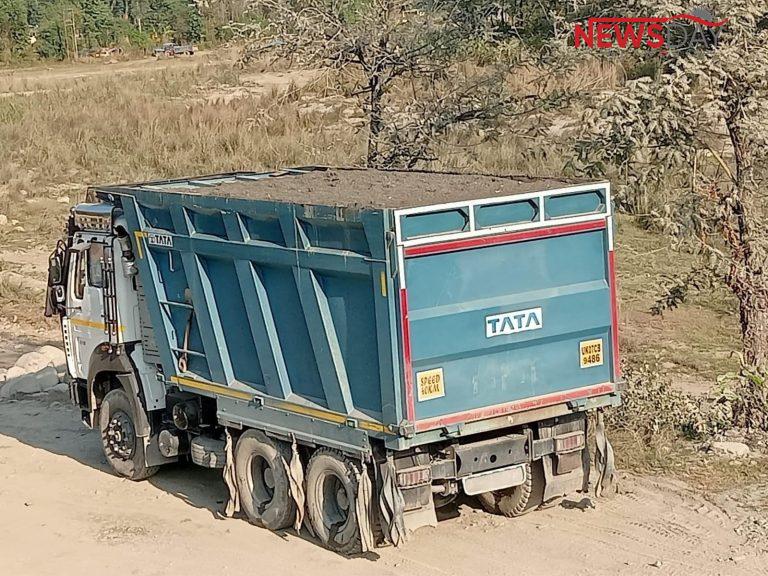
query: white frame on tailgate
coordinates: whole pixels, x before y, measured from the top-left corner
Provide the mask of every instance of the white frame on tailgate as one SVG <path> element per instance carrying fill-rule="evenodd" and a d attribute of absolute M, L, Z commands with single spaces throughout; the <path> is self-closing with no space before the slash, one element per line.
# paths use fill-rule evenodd
<path fill-rule="evenodd" d="M 414 207 L 394 210 L 395 229 L 400 283 L 400 289 L 405 288 L 405 248 L 416 246 L 495 235 L 511 232 L 522 231 L 558 225 L 572 224 L 607 219 L 609 250 L 613 250 L 612 212 L 610 183 L 605 180 L 586 184 L 513 195 Z M 415 214 L 437 213 L 458 208 L 468 208 L 469 230 L 465 231 L 430 235 L 403 240 L 401 221 L 402 217 Z M 531 199 L 538 199 L 538 218 L 534 221 L 503 225 L 477 229 L 475 221 L 475 208 L 479 206 L 490 206 Z M 589 191 L 602 191 L 605 196 L 606 211 L 569 217 L 545 219 L 545 198 Z"/>
<path fill-rule="evenodd" d="M 394 210 L 397 244 L 405 247 L 488 235 L 535 228 L 550 225 L 575 223 L 599 219 L 612 215 L 610 199 L 610 182 L 596 182 L 589 184 L 507 196 L 470 200 L 400 209 Z M 457 208 L 469 208 L 469 230 L 462 232 L 454 232 L 424 236 L 407 240 L 402 240 L 401 217 L 416 214 L 437 213 Z M 527 222 L 476 229 L 474 210 L 477 206 L 490 206 L 532 199 L 539 200 L 538 220 L 531 222 Z M 545 199 L 548 197 L 588 191 L 604 191 L 606 199 L 606 212 L 545 220 Z"/>

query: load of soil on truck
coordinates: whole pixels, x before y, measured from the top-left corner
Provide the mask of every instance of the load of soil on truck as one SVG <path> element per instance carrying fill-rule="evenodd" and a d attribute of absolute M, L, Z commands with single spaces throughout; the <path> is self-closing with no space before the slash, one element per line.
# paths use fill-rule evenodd
<path fill-rule="evenodd" d="M 268 174 L 244 173 L 233 174 L 230 178 L 199 178 L 161 183 L 163 191 L 239 198 L 344 207 L 364 207 L 396 209 L 507 196 L 554 189 L 581 183 L 577 180 L 509 176 L 479 175 L 442 172 L 385 170 L 346 168 L 307 167 Z"/>

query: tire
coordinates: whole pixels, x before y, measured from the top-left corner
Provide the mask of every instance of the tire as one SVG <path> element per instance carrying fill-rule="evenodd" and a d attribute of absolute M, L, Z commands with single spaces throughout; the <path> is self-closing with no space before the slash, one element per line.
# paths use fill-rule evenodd
<path fill-rule="evenodd" d="M 357 499 L 359 469 L 356 463 L 334 450 L 322 448 L 317 450 L 310 459 L 306 475 L 307 505 L 309 519 L 316 535 L 325 547 L 338 553 L 347 555 L 361 552 L 362 548 L 355 504 Z"/>
<path fill-rule="evenodd" d="M 127 393 L 122 389 L 116 389 L 106 393 L 99 410 L 99 424 L 104 454 L 111 468 L 119 475 L 134 481 L 139 481 L 150 477 L 158 471 L 159 466 L 147 466 L 143 441 L 135 435 L 136 425 L 136 419 L 133 406 Z"/>
<path fill-rule="evenodd" d="M 506 489 L 478 494 L 477 498 L 483 508 L 489 513 L 502 515 L 506 517 L 516 517 L 521 516 L 533 510 L 542 504 L 544 485 L 543 469 L 541 470 L 541 462 L 536 461 L 533 465 L 526 463 L 526 479 L 523 484 Z"/>
<path fill-rule="evenodd" d="M 293 524 L 296 516 L 296 509 L 294 501 L 290 494 L 289 480 L 283 461 L 289 462 L 291 456 L 290 449 L 284 442 L 271 439 L 260 431 L 248 430 L 238 440 L 235 451 L 235 474 L 242 508 L 248 518 L 252 523 L 263 526 L 273 531 L 285 529 Z"/>

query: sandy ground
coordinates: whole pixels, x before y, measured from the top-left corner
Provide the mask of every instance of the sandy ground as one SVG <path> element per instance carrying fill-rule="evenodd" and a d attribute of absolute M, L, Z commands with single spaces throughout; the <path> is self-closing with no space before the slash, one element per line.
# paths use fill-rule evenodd
<path fill-rule="evenodd" d="M 159 58 L 149 57 L 142 59 L 121 61 L 112 63 L 96 61 L 87 63 L 58 63 L 47 66 L 35 66 L 23 68 L 14 68 L 0 69 L 0 94 L 7 92 L 22 93 L 31 92 L 43 86 L 50 87 L 59 86 L 79 79 L 103 76 L 115 76 L 163 70 L 182 69 L 210 63 L 214 54 L 207 51 L 201 51 L 192 56 L 182 56 L 174 58 Z"/>
<path fill-rule="evenodd" d="M 147 482 L 135 483 L 112 476 L 102 455 L 97 434 L 82 427 L 72 407 L 39 399 L 0 404 L 0 556 L 4 574 L 17 576 L 108 573 L 155 575 L 194 573 L 338 574 L 341 569 L 350 574 L 495 575 L 513 571 L 525 574 L 718 574 L 768 574 L 768 557 L 758 552 L 766 543 L 749 542 L 749 531 L 742 527 L 747 514 L 729 499 L 731 509 L 722 509 L 692 494 L 684 487 L 671 487 L 668 482 L 625 476 L 620 495 L 597 501 L 568 499 L 558 506 L 514 520 L 487 515 L 468 500 L 447 510 L 437 528 L 422 528 L 402 549 L 384 548 L 364 558 L 345 559 L 321 548 L 307 536 L 293 533 L 275 534 L 238 519 L 225 519 L 219 514 L 227 494 L 218 473 L 183 464 L 167 468 Z"/>
<path fill-rule="evenodd" d="M 47 66 L 40 66 L 0 69 L 0 97 L 25 96 L 59 90 L 67 90 L 78 81 L 104 77 L 113 77 L 148 74 L 167 71 L 174 71 L 202 68 L 234 60 L 237 56 L 232 50 L 199 51 L 193 56 L 183 56 L 172 58 L 157 58 L 151 57 L 115 62 L 98 62 L 60 63 Z M 205 98 L 213 103 L 225 103 L 232 99 L 249 95 L 265 95 L 276 89 L 284 89 L 292 85 L 304 85 L 318 76 L 318 71 L 308 70 L 292 70 L 281 72 L 264 71 L 239 74 L 239 86 L 211 91 Z"/>

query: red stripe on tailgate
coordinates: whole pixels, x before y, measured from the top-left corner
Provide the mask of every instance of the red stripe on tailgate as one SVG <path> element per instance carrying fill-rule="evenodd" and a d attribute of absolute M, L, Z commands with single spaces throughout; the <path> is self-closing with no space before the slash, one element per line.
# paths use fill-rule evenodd
<path fill-rule="evenodd" d="M 407 420 L 412 422 L 415 417 L 415 408 L 413 384 L 412 366 L 410 336 L 407 299 L 407 293 L 404 287 L 400 291 L 401 319 L 401 324 L 403 344 L 403 352 L 405 384 L 406 406 L 406 416 Z"/>
<path fill-rule="evenodd" d="M 614 373 L 614 379 L 618 381 L 621 376 L 621 371 L 619 349 L 619 328 L 618 305 L 614 251 L 610 250 L 608 254 L 610 293 L 611 302 L 612 332 L 613 361 Z"/>
<path fill-rule="evenodd" d="M 405 256 L 409 257 L 443 253 L 472 248 L 510 243 L 539 238 L 552 237 L 581 232 L 602 229 L 606 226 L 605 219 L 601 220 L 547 227 L 502 234 L 449 241 L 417 246 L 412 246 L 405 249 Z"/>

